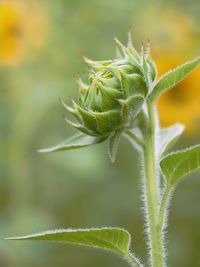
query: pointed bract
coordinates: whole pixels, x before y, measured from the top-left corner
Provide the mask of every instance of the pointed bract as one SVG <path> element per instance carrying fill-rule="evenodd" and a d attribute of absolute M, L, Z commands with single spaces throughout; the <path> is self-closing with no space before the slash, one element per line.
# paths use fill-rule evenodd
<path fill-rule="evenodd" d="M 120 130 L 118 131 L 116 131 L 109 139 L 108 153 L 110 157 L 111 161 L 112 162 L 116 161 L 115 160 L 118 147 L 122 133 L 122 131 Z"/>

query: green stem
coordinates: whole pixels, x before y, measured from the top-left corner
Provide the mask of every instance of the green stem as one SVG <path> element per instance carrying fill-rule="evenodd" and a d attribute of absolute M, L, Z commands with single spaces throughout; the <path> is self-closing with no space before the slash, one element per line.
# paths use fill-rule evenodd
<path fill-rule="evenodd" d="M 144 143 L 142 139 L 135 134 L 134 133 L 133 131 L 129 130 L 128 130 L 123 134 L 128 137 L 137 144 L 142 147 L 144 147 Z"/>
<path fill-rule="evenodd" d="M 150 103 L 148 103 L 148 112 L 149 120 L 146 126 L 145 137 L 144 157 L 145 177 L 145 203 L 147 214 L 147 218 L 148 232 L 147 232 L 150 245 L 150 266 L 155 267 L 164 267 L 164 260 L 162 238 L 162 232 L 159 233 L 157 227 L 157 220 L 159 200 L 159 185 L 158 181 L 159 175 L 157 168 L 158 160 L 156 154 L 156 130 L 157 124 L 156 126 L 155 111 L 153 105 Z"/>
<path fill-rule="evenodd" d="M 129 261 L 132 267 L 143 267 L 143 266 L 142 262 L 141 264 L 140 261 L 135 257 L 136 256 L 131 253 L 129 253 L 127 260 Z"/>
<path fill-rule="evenodd" d="M 165 218 L 166 213 L 167 205 L 169 199 L 170 189 L 167 185 L 165 189 L 164 189 L 162 197 L 157 220 L 157 230 L 160 236 L 159 235 L 159 239 L 164 241 L 164 240 L 163 233 L 162 235 L 164 229 L 162 228 L 164 228 Z"/>

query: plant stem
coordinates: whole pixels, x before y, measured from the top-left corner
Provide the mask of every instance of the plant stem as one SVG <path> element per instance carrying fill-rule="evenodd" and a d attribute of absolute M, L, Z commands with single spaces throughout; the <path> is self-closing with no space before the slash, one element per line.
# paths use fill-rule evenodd
<path fill-rule="evenodd" d="M 163 193 L 163 195 L 161 201 L 159 212 L 157 224 L 157 228 L 163 227 L 164 223 L 164 219 L 166 210 L 167 203 L 169 195 L 170 189 L 169 187 L 166 187 Z"/>
<path fill-rule="evenodd" d="M 135 134 L 134 133 L 133 131 L 129 130 L 128 130 L 124 133 L 125 137 L 126 135 L 128 139 L 129 138 L 141 147 L 145 146 L 144 145 L 144 143 L 142 139 Z"/>
<path fill-rule="evenodd" d="M 160 205 L 159 212 L 157 220 L 157 230 L 160 235 L 159 238 L 160 239 L 164 241 L 164 240 L 163 233 L 162 235 L 164 229 L 165 217 L 167 209 L 167 205 L 169 198 L 170 193 L 170 189 L 167 185 L 165 189 L 164 189 Z"/>
<path fill-rule="evenodd" d="M 131 253 L 129 253 L 127 260 L 129 261 L 132 267 L 144 267 L 142 263 L 140 263 L 140 261 L 135 257 L 136 256 Z"/>
<path fill-rule="evenodd" d="M 145 135 L 145 146 L 143 152 L 144 152 L 143 159 L 144 157 L 145 179 L 145 202 L 147 226 L 148 227 L 147 232 L 150 248 L 150 266 L 155 267 L 164 267 L 164 260 L 162 239 L 162 226 L 160 230 L 161 232 L 158 232 L 157 225 L 157 220 L 159 200 L 159 180 L 158 182 L 159 174 L 157 168 L 158 159 L 156 153 L 156 130 L 157 124 L 156 126 L 155 111 L 153 105 L 149 102 L 147 107 L 149 120 L 146 126 Z"/>

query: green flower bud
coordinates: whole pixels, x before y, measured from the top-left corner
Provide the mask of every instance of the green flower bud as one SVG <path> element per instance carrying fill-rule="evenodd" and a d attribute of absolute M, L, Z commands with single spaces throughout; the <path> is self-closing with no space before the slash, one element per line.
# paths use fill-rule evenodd
<path fill-rule="evenodd" d="M 122 44 L 116 39 L 116 41 L 118 52 L 118 58 L 113 60 L 99 61 L 93 61 L 87 58 L 84 58 L 86 62 L 90 67 L 88 78 L 88 84 L 86 84 L 80 80 L 78 81 L 79 89 L 79 93 L 77 102 L 73 102 L 73 107 L 66 106 L 67 110 L 75 117 L 78 123 L 74 123 L 68 120 L 67 121 L 79 130 L 89 135 L 98 136 L 103 136 L 108 137 L 118 131 L 123 132 L 124 129 L 130 128 L 136 117 L 140 112 L 142 108 L 151 85 L 156 76 L 155 66 L 147 51 L 146 56 L 142 51 L 140 55 L 133 47 L 130 37 L 129 42 L 127 47 Z"/>

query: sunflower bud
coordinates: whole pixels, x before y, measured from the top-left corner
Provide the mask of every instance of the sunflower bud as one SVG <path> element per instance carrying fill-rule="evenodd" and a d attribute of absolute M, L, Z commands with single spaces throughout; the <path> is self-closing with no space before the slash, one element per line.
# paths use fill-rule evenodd
<path fill-rule="evenodd" d="M 79 92 L 77 101 L 72 100 L 72 106 L 69 106 L 62 102 L 63 105 L 71 115 L 75 118 L 76 123 L 66 118 L 68 123 L 80 131 L 80 133 L 66 140 L 62 143 L 52 147 L 40 150 L 40 152 L 48 152 L 61 151 L 94 145 L 102 142 L 108 139 L 109 143 L 108 150 L 111 160 L 114 161 L 119 143 L 122 135 L 133 135 L 133 130 L 137 130 L 144 118 L 142 111 L 146 110 L 145 105 L 147 96 L 152 92 L 152 84 L 156 78 L 156 67 L 150 56 L 150 47 L 148 43 L 147 49 L 141 48 L 141 53 L 137 52 L 132 45 L 131 36 L 129 35 L 128 45 L 124 46 L 121 42 L 116 39 L 117 53 L 116 59 L 112 60 L 98 61 L 94 61 L 84 57 L 85 62 L 89 65 L 88 82 L 84 83 L 81 79 L 78 78 Z M 134 135 L 138 141 L 137 143 L 142 145 L 140 132 L 136 131 Z"/>
<path fill-rule="evenodd" d="M 76 119 L 79 123 L 74 123 L 68 120 L 67 121 L 79 130 L 89 135 L 96 136 L 101 136 L 108 137 L 117 131 L 123 132 L 124 129 L 130 128 L 136 117 L 141 110 L 147 94 L 150 83 L 155 79 L 156 73 L 154 65 L 149 55 L 149 52 L 139 54 L 133 47 L 129 37 L 129 42 L 127 47 L 122 44 L 116 39 L 116 43 L 118 51 L 118 58 L 113 60 L 99 61 L 93 61 L 87 58 L 84 58 L 90 69 L 88 77 L 88 84 L 86 84 L 82 81 L 78 79 L 79 93 L 77 102 L 73 102 L 73 107 L 67 107 L 67 109 Z"/>

